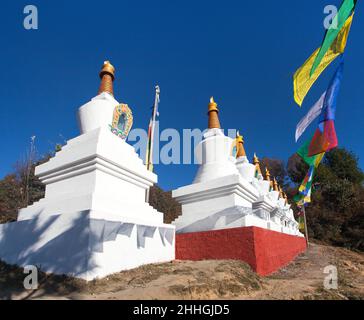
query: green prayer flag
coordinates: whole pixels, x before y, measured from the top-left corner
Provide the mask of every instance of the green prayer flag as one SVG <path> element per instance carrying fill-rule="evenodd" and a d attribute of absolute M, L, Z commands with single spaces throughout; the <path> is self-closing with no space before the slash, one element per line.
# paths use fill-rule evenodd
<path fill-rule="evenodd" d="M 337 25 L 337 28 L 329 28 L 326 32 L 323 42 L 319 51 L 316 57 L 311 69 L 310 76 L 312 76 L 317 68 L 320 64 L 327 51 L 328 51 L 333 43 L 337 37 L 340 31 L 343 27 L 346 21 L 352 13 L 355 7 L 357 0 L 344 0 L 337 14 L 333 20 L 333 25 Z"/>
<path fill-rule="evenodd" d="M 311 139 L 309 140 L 307 140 L 300 148 L 297 152 L 298 155 L 302 157 L 305 162 L 310 166 L 315 166 L 313 167 L 317 168 L 322 159 L 324 155 L 324 153 L 321 153 L 310 157 L 308 156 L 309 152 L 309 147 L 311 143 Z"/>
<path fill-rule="evenodd" d="M 300 216 L 298 220 L 299 225 L 299 229 L 300 231 L 304 231 L 305 229 L 304 217 L 302 216 Z"/>

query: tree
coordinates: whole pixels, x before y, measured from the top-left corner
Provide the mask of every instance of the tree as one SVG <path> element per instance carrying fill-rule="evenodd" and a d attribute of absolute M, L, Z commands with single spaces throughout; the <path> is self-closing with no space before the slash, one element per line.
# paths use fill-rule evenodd
<path fill-rule="evenodd" d="M 17 211 L 21 206 L 21 200 L 22 196 L 21 194 L 19 182 L 16 178 L 17 175 L 11 174 L 0 180 L 0 223 L 15 221 L 17 217 Z"/>
<path fill-rule="evenodd" d="M 298 154 L 294 153 L 289 159 L 287 165 L 287 173 L 291 181 L 296 184 L 300 184 L 306 175 L 307 171 L 308 171 L 309 167 Z"/>
<path fill-rule="evenodd" d="M 172 198 L 171 192 L 167 192 L 162 190 L 159 186 L 152 186 L 150 189 L 150 194 L 149 203 L 157 210 L 164 213 L 164 222 L 169 223 L 173 222 L 181 213 L 181 206 L 176 200 Z"/>
<path fill-rule="evenodd" d="M 267 167 L 268 168 L 272 177 L 275 177 L 280 185 L 283 186 L 285 185 L 287 181 L 286 180 L 287 174 L 284 162 L 282 160 L 264 157 L 264 158 L 260 160 L 260 165 L 263 175 L 265 175 L 265 171 Z"/>
<path fill-rule="evenodd" d="M 45 187 L 35 175 L 35 167 L 48 161 L 52 154 L 47 154 L 40 159 L 36 160 L 35 151 L 33 144 L 31 150 L 26 157 L 20 160 L 15 164 L 13 173 L 0 180 L 0 223 L 11 222 L 16 220 L 18 211 L 20 209 L 28 206 L 44 197 Z M 32 143 L 34 143 L 34 139 L 32 137 Z"/>
<path fill-rule="evenodd" d="M 326 166 L 330 168 L 333 173 L 334 173 L 338 179 L 345 179 L 355 184 L 362 184 L 364 180 L 364 174 L 358 165 L 358 158 L 354 153 L 347 150 L 343 148 L 336 148 L 326 154 L 323 162 Z"/>
<path fill-rule="evenodd" d="M 337 148 L 327 153 L 322 163 L 318 167 L 314 179 L 312 194 L 312 201 L 307 208 L 307 220 L 309 233 L 312 237 L 328 243 L 357 249 L 364 250 L 364 223 L 362 219 L 364 214 L 364 190 L 363 185 L 364 175 L 358 164 L 358 159 L 355 154 L 343 148 Z M 293 154 L 288 161 L 287 170 L 290 179 L 295 185 L 296 190 L 306 174 L 308 167 L 299 156 Z"/>

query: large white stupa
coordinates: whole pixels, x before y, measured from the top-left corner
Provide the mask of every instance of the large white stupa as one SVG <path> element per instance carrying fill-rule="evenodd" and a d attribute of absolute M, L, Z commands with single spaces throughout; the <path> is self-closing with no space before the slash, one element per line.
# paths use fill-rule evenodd
<path fill-rule="evenodd" d="M 178 234 L 254 226 L 291 235 L 303 236 L 298 229 L 298 225 L 286 197 L 278 186 L 276 180 L 271 181 L 269 170 L 267 170 L 265 180 L 262 175 L 258 159 L 254 154 L 254 164 L 250 163 L 245 153 L 243 138 L 238 134 L 236 140 L 225 136 L 221 129 L 218 114 L 219 110 L 213 98 L 211 98 L 208 108 L 208 129 L 205 133 L 202 140 L 197 146 L 195 152 L 200 164 L 197 174 L 192 184 L 181 187 L 173 191 L 172 196 L 182 204 L 182 214 L 173 223 Z"/>
<path fill-rule="evenodd" d="M 163 214 L 152 208 L 146 201 L 146 192 L 157 180 L 157 176 L 146 169 L 133 147 L 125 141 L 133 122 L 132 112 L 126 104 L 120 104 L 113 96 L 114 67 L 106 61 L 100 73 L 101 83 L 98 95 L 80 108 L 78 114 L 80 129 L 80 135 L 70 140 L 52 159 L 36 168 L 36 174 L 46 186 L 45 197 L 32 205 L 20 210 L 17 222 L 0 225 L 0 259 L 10 264 L 40 266 L 43 271 L 69 275 L 89 280 L 123 270 L 149 263 L 163 262 L 173 260 L 175 256 L 175 226 L 163 223 Z"/>

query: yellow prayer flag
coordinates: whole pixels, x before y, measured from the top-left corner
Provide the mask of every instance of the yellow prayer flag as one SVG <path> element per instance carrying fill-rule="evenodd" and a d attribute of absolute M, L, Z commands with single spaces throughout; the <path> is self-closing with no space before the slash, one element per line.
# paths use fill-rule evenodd
<path fill-rule="evenodd" d="M 294 98 L 297 104 L 301 106 L 305 97 L 312 86 L 321 74 L 327 67 L 338 56 L 344 52 L 346 45 L 348 36 L 352 22 L 353 16 L 352 14 L 346 21 L 343 27 L 340 31 L 337 37 L 330 48 L 326 53 L 320 64 L 310 78 L 310 72 L 316 57 L 320 49 L 319 47 L 305 62 L 296 72 L 294 75 Z"/>

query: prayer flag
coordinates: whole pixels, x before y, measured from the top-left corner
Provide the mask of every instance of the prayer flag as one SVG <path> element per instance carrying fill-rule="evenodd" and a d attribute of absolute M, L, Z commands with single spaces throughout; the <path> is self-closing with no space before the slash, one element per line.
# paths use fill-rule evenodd
<path fill-rule="evenodd" d="M 305 62 L 295 73 L 293 78 L 294 92 L 294 99 L 297 104 L 301 106 L 305 97 L 312 86 L 321 74 L 338 56 L 344 52 L 346 46 L 347 40 L 351 25 L 353 16 L 350 16 L 345 23 L 344 27 L 340 31 L 338 36 L 330 48 L 326 53 L 318 66 L 312 75 L 310 75 L 310 71 L 312 67 L 320 48 L 317 49 Z"/>
<path fill-rule="evenodd" d="M 318 127 L 310 144 L 308 150 L 308 156 L 311 157 L 323 152 L 326 152 L 338 146 L 338 142 L 334 123 L 336 110 L 337 98 L 340 87 L 343 74 L 343 70 L 344 64 L 342 60 L 337 70 L 330 83 L 329 87 L 325 96 L 323 109 L 320 118 Z"/>
<path fill-rule="evenodd" d="M 296 128 L 295 139 L 297 143 L 298 140 L 307 128 L 320 114 L 322 110 L 326 93 L 326 91 L 325 91 L 320 98 L 314 105 L 306 115 L 300 121 L 297 125 Z"/>
<path fill-rule="evenodd" d="M 315 58 L 310 72 L 310 76 L 312 76 L 317 68 L 320 64 L 327 51 L 328 51 L 340 32 L 344 27 L 349 17 L 352 19 L 352 14 L 356 4 L 356 0 L 344 0 L 337 14 L 333 20 L 333 24 L 335 27 L 328 28 L 326 32 L 324 39 L 319 51 Z"/>

